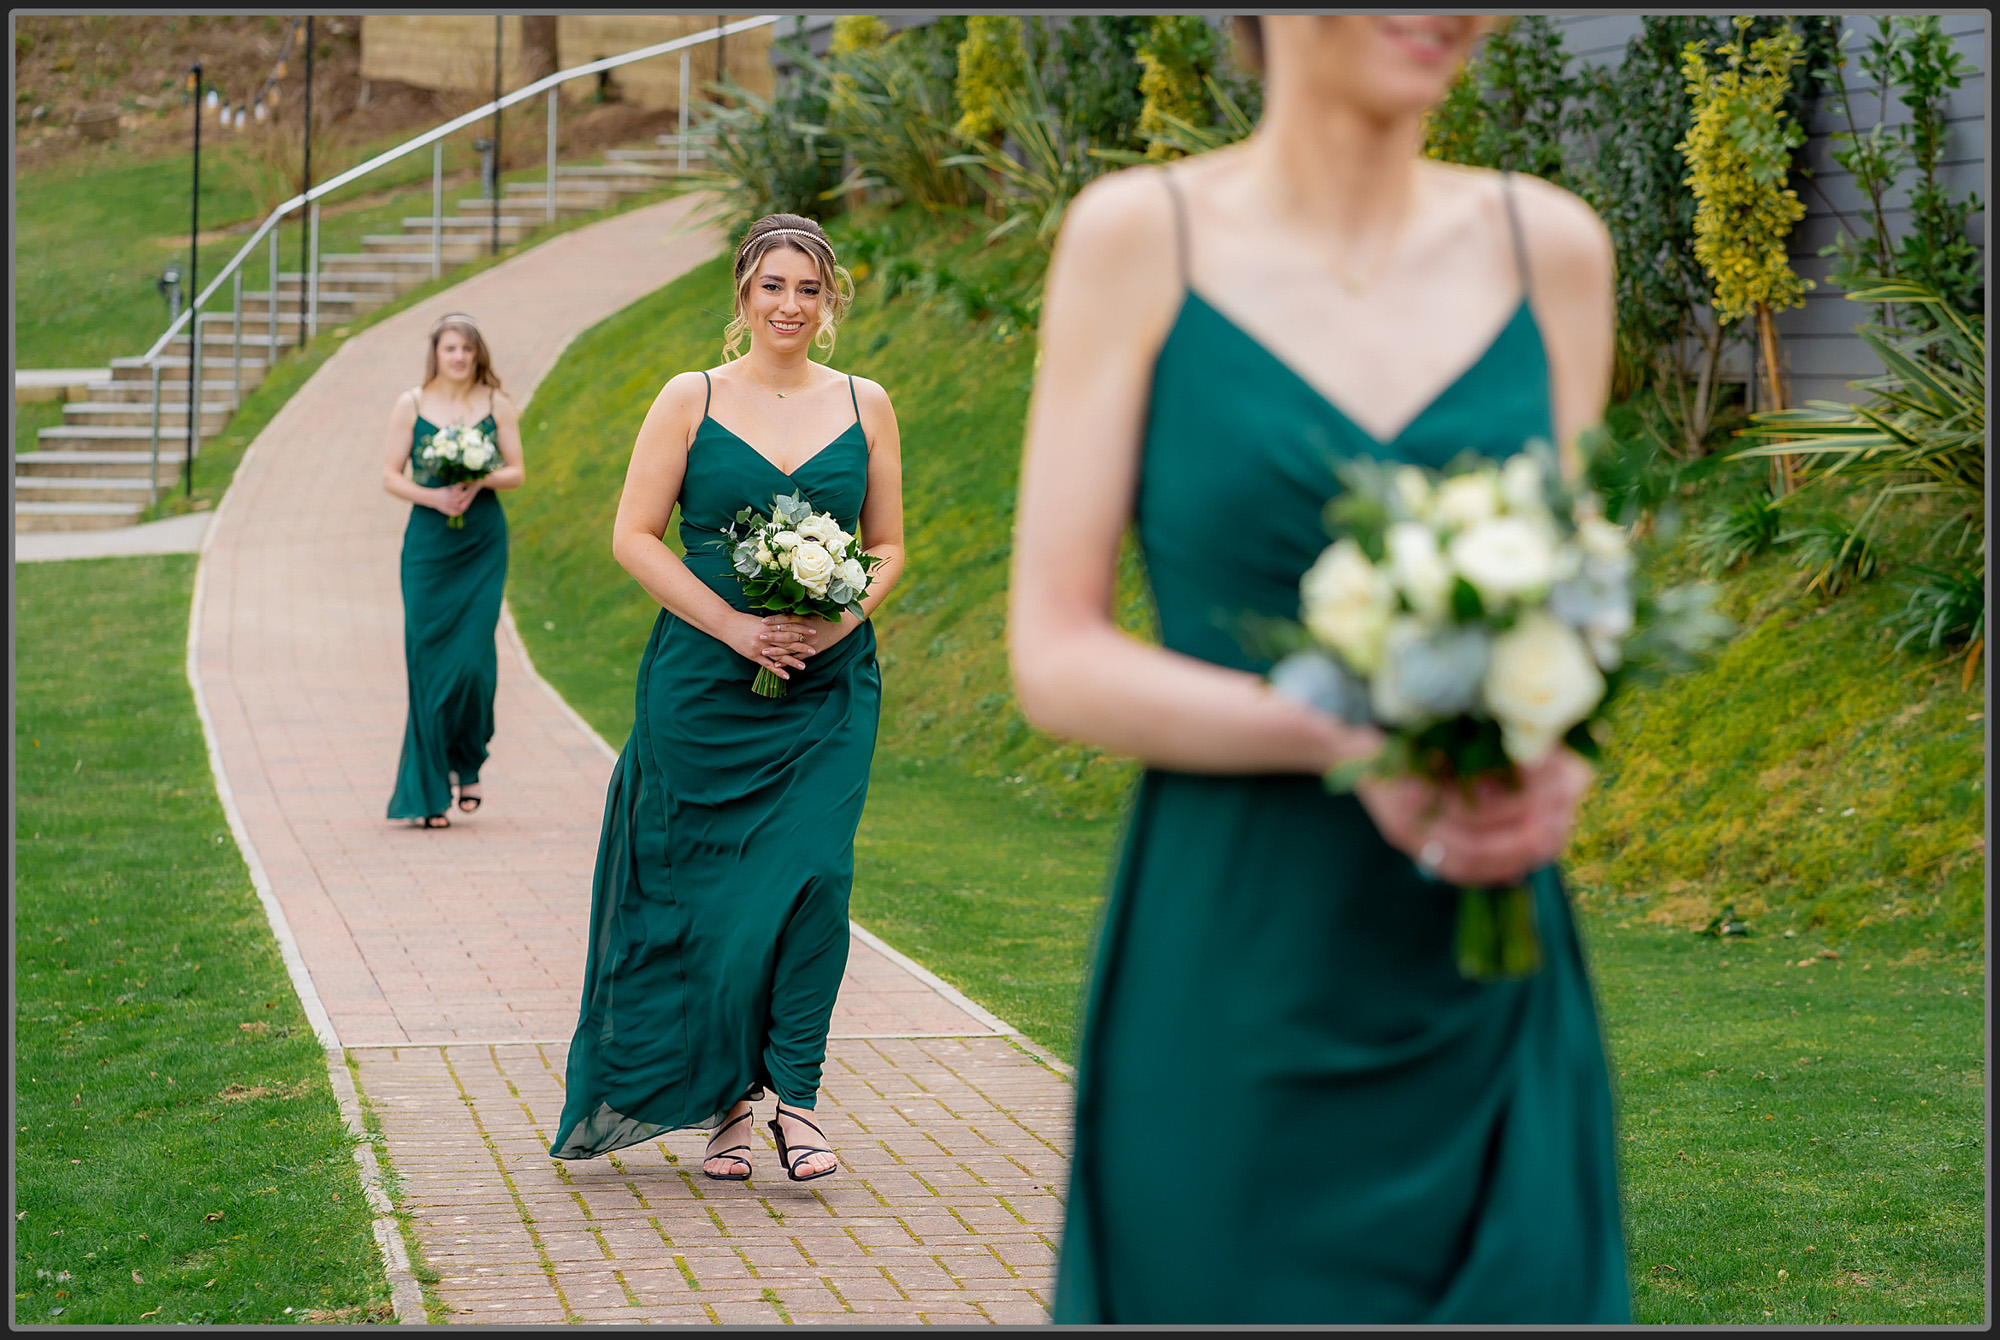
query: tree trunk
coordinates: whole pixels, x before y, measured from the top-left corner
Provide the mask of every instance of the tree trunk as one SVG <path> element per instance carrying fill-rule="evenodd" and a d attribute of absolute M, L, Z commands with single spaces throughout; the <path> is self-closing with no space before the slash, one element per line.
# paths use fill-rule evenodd
<path fill-rule="evenodd" d="M 1759 304 L 1754 311 L 1764 377 L 1767 410 L 1780 410 L 1789 407 L 1773 313 L 1767 305 Z M 1773 490 L 1781 496 L 1790 492 L 1795 484 L 1795 457 L 1788 454 L 1773 458 Z"/>
<path fill-rule="evenodd" d="M 558 69 L 558 16 L 521 16 L 521 37 L 526 78 L 529 83 L 556 73 Z"/>

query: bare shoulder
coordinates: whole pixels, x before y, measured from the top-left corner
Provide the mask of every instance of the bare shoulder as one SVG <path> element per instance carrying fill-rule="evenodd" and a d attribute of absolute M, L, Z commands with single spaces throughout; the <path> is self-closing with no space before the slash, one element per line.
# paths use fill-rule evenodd
<path fill-rule="evenodd" d="M 1169 258 L 1174 242 L 1171 203 L 1160 169 L 1131 168 L 1100 177 L 1085 186 L 1066 210 L 1058 247 L 1096 266 L 1106 263 L 1131 268 L 1134 262 Z"/>
<path fill-rule="evenodd" d="M 699 406 L 706 404 L 709 386 L 708 375 L 701 371 L 685 371 L 672 377 L 664 384 L 655 401 L 655 408 L 670 411 L 688 411 L 699 414 Z"/>
<path fill-rule="evenodd" d="M 400 393 L 394 402 L 391 413 L 392 421 L 413 423 L 419 412 L 420 391 L 414 387 Z"/>
<path fill-rule="evenodd" d="M 496 387 L 491 394 L 491 406 L 496 418 L 503 420 L 518 420 L 519 408 L 513 398 Z"/>
<path fill-rule="evenodd" d="M 878 383 L 868 378 L 853 374 L 848 374 L 851 378 L 859 408 L 864 417 L 885 414 L 894 415 L 893 406 L 888 392 Z"/>
<path fill-rule="evenodd" d="M 1594 210 L 1578 196 L 1561 186 L 1527 174 L 1516 174 L 1514 180 L 1522 230 L 1532 269 L 1538 280 L 1545 278 L 1563 289 L 1590 291 L 1608 287 L 1612 280 L 1614 249 L 1608 230 Z"/>
<path fill-rule="evenodd" d="M 1067 210 L 1051 261 L 1045 299 L 1044 338 L 1079 339 L 1087 346 L 1102 349 L 1104 339 L 1133 350 L 1158 346 L 1180 297 L 1173 199 L 1160 171 L 1133 168 L 1098 178 L 1081 191 Z"/>

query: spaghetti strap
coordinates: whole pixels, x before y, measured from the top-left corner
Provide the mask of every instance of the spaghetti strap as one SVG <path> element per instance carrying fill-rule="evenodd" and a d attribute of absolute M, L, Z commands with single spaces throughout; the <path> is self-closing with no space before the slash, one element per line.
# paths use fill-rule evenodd
<path fill-rule="evenodd" d="M 1170 198 L 1174 220 L 1177 269 L 1183 289 L 1191 289 L 1189 245 L 1187 220 L 1183 201 L 1178 186 L 1172 181 L 1172 172 L 1163 166 L 1158 172 Z"/>
<path fill-rule="evenodd" d="M 858 397 L 856 393 L 853 374 L 847 374 L 850 387 L 850 396 L 856 415 L 857 425 L 861 420 L 861 414 L 858 404 Z"/>
<path fill-rule="evenodd" d="M 1502 191 L 1523 300 L 1528 300 L 1532 294 L 1531 272 L 1528 261 L 1523 232 L 1519 220 L 1513 189 L 1513 171 L 1503 171 L 1501 175 Z"/>
<path fill-rule="evenodd" d="M 706 370 L 702 370 L 701 374 L 704 378 L 705 385 L 704 408 L 704 419 L 708 416 L 712 395 L 712 383 Z"/>

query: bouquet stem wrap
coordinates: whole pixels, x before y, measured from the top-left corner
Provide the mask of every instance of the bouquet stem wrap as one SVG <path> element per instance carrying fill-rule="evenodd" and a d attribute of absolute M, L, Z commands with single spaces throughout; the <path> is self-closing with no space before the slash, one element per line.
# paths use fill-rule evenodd
<path fill-rule="evenodd" d="M 1507 888 L 1473 887 L 1460 889 L 1455 948 L 1458 969 L 1462 977 L 1475 981 L 1521 980 L 1533 976 L 1542 966 L 1542 952 L 1536 921 L 1533 891 L 1524 884 Z"/>
<path fill-rule="evenodd" d="M 760 668 L 752 684 L 752 691 L 760 696 L 774 699 L 786 696 L 788 689 L 787 683 L 772 672 L 769 668 Z"/>

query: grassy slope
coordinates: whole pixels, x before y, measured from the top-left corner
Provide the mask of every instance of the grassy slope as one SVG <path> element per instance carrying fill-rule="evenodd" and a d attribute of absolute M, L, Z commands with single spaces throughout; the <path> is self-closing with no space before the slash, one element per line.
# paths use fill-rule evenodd
<path fill-rule="evenodd" d="M 1981 1305 L 1981 1014 L 1979 817 L 1980 742 L 1953 674 L 1905 674 L 1923 662 L 1891 659 L 1867 621 L 1892 593 L 1866 590 L 1817 617 L 1775 557 L 1730 581 L 1728 603 L 1752 628 L 1714 667 L 1629 704 L 1577 850 L 1576 874 L 1617 1070 L 1639 1316 L 1654 1321 L 1974 1320 Z M 1032 356 L 907 296 L 883 305 L 864 281 L 838 360 L 893 390 L 906 441 L 912 574 L 882 613 L 886 720 L 858 848 L 855 916 L 1064 1054 L 1074 1055 L 1074 1001 L 1127 769 L 1039 741 L 1006 697 L 1001 608 L 1013 472 Z M 509 594 L 539 666 L 610 740 L 630 729 L 632 674 L 655 608 L 610 559 L 607 539 L 632 434 L 656 388 L 673 370 L 710 363 L 727 296 L 719 261 L 637 303 L 579 339 L 544 384 L 528 417 L 533 477 L 509 510 L 517 555 Z M 1720 943 L 1678 930 L 1712 902 L 1734 901 L 1758 934 Z M 1144 607 L 1127 582 L 1126 622 L 1143 627 Z"/>
<path fill-rule="evenodd" d="M 217 801 L 182 664 L 194 558 L 172 556 L 26 565 L 17 568 L 16 853 L 16 1322 L 267 1324 L 345 1308 L 380 1313 L 388 1295 L 348 1137 L 330 1089 L 324 1056 L 308 1027 Z"/>

